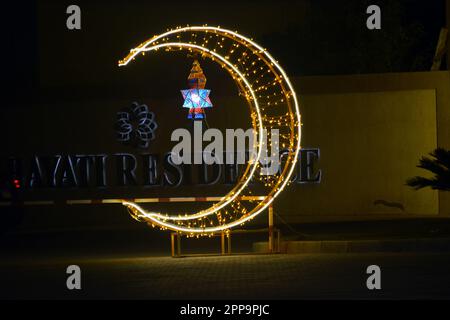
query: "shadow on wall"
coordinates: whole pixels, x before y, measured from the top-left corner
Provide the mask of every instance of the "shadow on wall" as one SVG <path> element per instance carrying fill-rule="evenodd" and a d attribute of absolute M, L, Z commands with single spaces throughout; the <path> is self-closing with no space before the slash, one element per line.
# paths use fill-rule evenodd
<path fill-rule="evenodd" d="M 396 202 L 391 202 L 384 200 L 376 200 L 372 203 L 375 205 L 380 205 L 392 208 L 397 208 L 401 210 L 403 212 L 405 212 L 405 208 L 402 203 Z"/>

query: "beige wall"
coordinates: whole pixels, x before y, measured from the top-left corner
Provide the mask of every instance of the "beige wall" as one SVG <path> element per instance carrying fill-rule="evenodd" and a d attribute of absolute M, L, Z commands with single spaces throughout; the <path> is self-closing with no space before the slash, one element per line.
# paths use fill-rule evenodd
<path fill-rule="evenodd" d="M 370 75 L 330 77 L 307 77 L 294 80 L 298 91 L 302 96 L 302 108 L 304 127 L 303 146 L 317 146 L 321 148 L 321 157 L 320 166 L 323 170 L 323 182 L 316 186 L 305 186 L 301 189 L 291 189 L 278 201 L 281 210 L 292 220 L 321 216 L 325 217 L 336 216 L 354 218 L 375 215 L 401 216 L 408 215 L 450 215 L 450 193 L 427 190 L 413 191 L 404 185 L 406 178 L 415 175 L 427 175 L 426 171 L 416 168 L 420 156 L 427 154 L 437 146 L 450 148 L 450 72 L 422 73 Z M 381 205 L 374 205 L 374 200 L 383 200 L 403 205 L 405 211 Z M 298 216 L 294 214 L 295 209 L 288 202 L 293 193 L 306 201 L 298 201 Z"/>
<path fill-rule="evenodd" d="M 304 135 L 302 144 L 306 147 L 318 146 L 321 151 L 320 169 L 324 175 L 320 185 L 306 185 L 290 188 L 283 197 L 285 201 L 278 201 L 277 206 L 292 221 L 296 221 L 295 216 L 342 216 L 365 217 L 369 215 L 438 215 L 438 195 L 436 191 L 427 190 L 416 192 L 405 186 L 406 178 L 424 173 L 416 167 L 419 158 L 437 147 L 436 130 L 436 96 L 434 90 L 401 91 L 312 95 L 301 96 Z M 391 203 L 394 207 L 376 204 L 377 199 Z"/>

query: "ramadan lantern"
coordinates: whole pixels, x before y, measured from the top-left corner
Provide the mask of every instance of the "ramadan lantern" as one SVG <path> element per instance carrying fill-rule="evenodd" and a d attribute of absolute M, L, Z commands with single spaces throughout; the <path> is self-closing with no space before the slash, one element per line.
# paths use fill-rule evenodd
<path fill-rule="evenodd" d="M 189 75 L 188 80 L 189 89 L 185 90 L 181 90 L 184 100 L 183 108 L 189 108 L 188 119 L 199 120 L 205 119 L 205 108 L 211 108 L 212 104 L 209 97 L 210 90 L 205 89 L 206 82 L 206 78 L 200 66 L 199 62 L 195 60 Z"/>

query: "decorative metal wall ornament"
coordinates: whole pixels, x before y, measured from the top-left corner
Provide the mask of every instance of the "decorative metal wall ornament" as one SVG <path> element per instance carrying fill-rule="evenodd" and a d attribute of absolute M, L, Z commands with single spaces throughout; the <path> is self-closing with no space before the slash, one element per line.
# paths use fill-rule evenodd
<path fill-rule="evenodd" d="M 138 56 L 161 49 L 166 52 L 185 50 L 192 54 L 196 53 L 217 63 L 227 71 L 239 88 L 239 93 L 247 102 L 251 115 L 251 123 L 255 133 L 254 145 L 257 149 L 256 159 L 247 165 L 235 186 L 217 202 L 208 208 L 195 213 L 184 213 L 173 214 L 149 211 L 144 208 L 136 201 L 122 201 L 123 205 L 128 208 L 133 218 L 164 229 L 172 230 L 190 235 L 210 235 L 216 232 L 226 231 L 251 220 L 266 209 L 290 182 L 299 156 L 301 135 L 301 117 L 296 93 L 286 73 L 278 63 L 266 50 L 251 39 L 230 30 L 206 26 L 196 26 L 178 27 L 151 38 L 130 51 L 124 59 L 119 61 L 119 66 L 125 66 Z M 284 160 L 284 166 L 277 174 L 270 176 L 261 174 L 260 160 L 262 153 L 264 130 L 279 130 L 279 146 L 287 151 Z M 254 195 L 255 191 L 250 183 L 252 179 L 258 181 L 264 195 L 261 199 L 244 203 L 240 199 Z"/>
<path fill-rule="evenodd" d="M 149 111 L 148 106 L 144 104 L 140 104 L 133 101 L 132 105 L 124 110 L 117 113 L 116 128 L 117 140 L 124 143 L 133 145 L 142 148 L 147 148 L 151 140 L 154 140 L 155 136 L 155 131 L 157 127 L 157 124 L 155 120 L 155 114 Z"/>

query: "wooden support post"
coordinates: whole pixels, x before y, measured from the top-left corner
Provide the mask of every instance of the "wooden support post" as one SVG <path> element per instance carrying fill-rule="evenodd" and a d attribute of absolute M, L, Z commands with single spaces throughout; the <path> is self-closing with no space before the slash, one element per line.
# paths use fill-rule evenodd
<path fill-rule="evenodd" d="M 230 254 L 232 253 L 231 246 L 231 231 L 227 233 L 227 242 L 228 244 L 227 249 L 227 253 Z"/>
<path fill-rule="evenodd" d="M 269 232 L 269 236 L 268 247 L 269 253 L 273 253 L 273 248 L 274 250 L 273 243 L 274 238 L 273 231 L 273 223 L 274 225 L 273 216 L 273 206 L 272 202 L 269 206 L 268 211 L 268 216 Z"/>
<path fill-rule="evenodd" d="M 225 234 L 223 231 L 221 234 L 221 254 L 224 255 L 225 255 Z"/>
<path fill-rule="evenodd" d="M 179 233 L 176 234 L 177 242 L 177 256 L 180 256 L 181 254 L 181 234 Z"/>
<path fill-rule="evenodd" d="M 176 234 L 172 232 L 171 235 L 171 256 L 174 257 L 175 257 L 175 236 Z"/>

